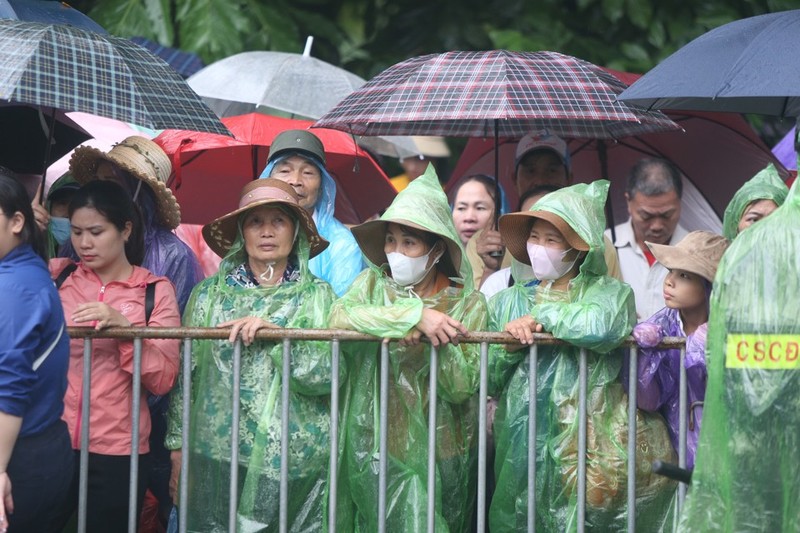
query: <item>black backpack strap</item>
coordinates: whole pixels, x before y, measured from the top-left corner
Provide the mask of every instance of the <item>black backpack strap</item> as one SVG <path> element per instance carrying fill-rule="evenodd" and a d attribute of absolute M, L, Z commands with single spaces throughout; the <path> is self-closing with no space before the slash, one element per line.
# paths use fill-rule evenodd
<path fill-rule="evenodd" d="M 58 291 L 64 282 L 77 268 L 77 264 L 71 263 L 62 270 L 54 281 L 54 282 Z"/>
<path fill-rule="evenodd" d="M 156 282 L 151 282 L 146 285 L 145 298 L 145 325 L 148 326 L 151 315 L 154 308 L 155 298 L 155 292 Z"/>

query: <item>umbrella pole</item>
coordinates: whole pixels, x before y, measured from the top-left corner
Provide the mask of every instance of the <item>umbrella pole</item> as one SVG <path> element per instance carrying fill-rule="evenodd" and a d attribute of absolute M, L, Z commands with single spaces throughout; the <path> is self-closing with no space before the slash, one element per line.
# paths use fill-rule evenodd
<path fill-rule="evenodd" d="M 494 168 L 495 190 L 495 194 L 497 207 L 495 211 L 495 229 L 497 229 L 499 220 L 500 212 L 502 208 L 502 200 L 501 191 L 499 183 L 499 142 L 498 119 L 495 119 L 494 124 Z"/>
<path fill-rule="evenodd" d="M 502 197 L 499 182 L 499 128 L 498 119 L 494 119 L 494 175 L 496 206 L 494 217 L 494 230 L 498 230 L 499 226 L 499 222 L 500 212 L 502 208 Z M 504 254 L 504 249 L 499 251 L 488 252 L 493 257 L 502 257 Z"/>
<path fill-rule="evenodd" d="M 604 139 L 600 139 L 598 142 L 598 156 L 600 163 L 602 179 L 610 181 L 608 175 L 607 147 Z M 612 243 L 616 241 L 614 218 L 613 217 L 613 208 L 610 194 L 607 198 L 605 206 L 607 224 L 610 230 Z"/>
<path fill-rule="evenodd" d="M 47 140 L 45 148 L 43 163 L 42 178 L 39 188 L 39 200 L 41 205 L 43 205 L 45 200 L 44 190 L 45 188 L 48 164 L 50 157 L 54 134 L 55 120 L 55 116 L 56 112 L 55 108 L 51 108 L 49 126 L 47 126 Z M 41 125 L 45 126 L 44 121 Z"/>

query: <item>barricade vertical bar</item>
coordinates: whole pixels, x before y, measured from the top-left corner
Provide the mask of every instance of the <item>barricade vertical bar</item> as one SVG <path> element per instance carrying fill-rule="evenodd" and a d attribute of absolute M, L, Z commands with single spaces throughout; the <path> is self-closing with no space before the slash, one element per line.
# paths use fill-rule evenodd
<path fill-rule="evenodd" d="M 339 339 L 333 339 L 331 345 L 331 398 L 330 402 L 331 408 L 331 419 L 330 423 L 331 441 L 330 451 L 331 449 L 329 472 L 328 530 L 328 532 L 335 532 L 336 528 L 337 494 L 338 483 L 339 433 L 339 365 L 340 343 Z"/>
<path fill-rule="evenodd" d="M 389 344 L 384 342 L 381 346 L 380 377 L 380 410 L 379 433 L 379 460 L 378 513 L 378 529 L 379 533 L 386 533 L 386 509 L 387 503 L 386 499 L 387 485 L 388 451 L 388 396 L 389 374 Z"/>
<path fill-rule="evenodd" d="M 141 374 L 142 340 L 139 336 L 133 339 L 134 354 L 133 352 L 133 359 L 132 406 L 131 404 L 132 419 L 129 494 L 128 517 L 128 533 L 136 533 L 138 525 L 138 516 L 136 512 L 137 507 L 138 485 L 139 443 L 140 410 L 141 396 Z"/>
<path fill-rule="evenodd" d="M 81 444 L 80 455 L 78 522 L 78 533 L 86 533 L 87 522 L 88 464 L 89 444 L 90 407 L 91 399 L 91 374 L 92 340 L 88 337 L 84 339 L 84 348 L 82 394 L 81 425 Z"/>
<path fill-rule="evenodd" d="M 183 343 L 182 376 L 182 386 L 183 390 L 182 405 L 182 446 L 180 479 L 179 510 L 179 529 L 180 533 L 187 533 L 188 503 L 188 474 L 190 450 L 189 446 L 191 397 L 191 360 L 192 338 L 186 338 Z"/>
<path fill-rule="evenodd" d="M 586 487 L 586 462 L 587 442 L 586 438 L 587 424 L 587 398 L 588 372 L 587 351 L 581 348 L 579 356 L 579 383 L 578 426 L 578 474 L 577 485 L 578 489 L 577 498 L 577 527 L 578 533 L 583 533 L 585 529 Z"/>
<path fill-rule="evenodd" d="M 232 367 L 232 404 L 231 427 L 231 449 L 230 472 L 229 499 L 229 533 L 236 533 L 236 522 L 238 506 L 238 474 L 239 452 L 239 435 L 240 401 L 241 359 L 241 340 L 237 339 L 234 344 Z"/>
<path fill-rule="evenodd" d="M 478 452 L 478 472 L 477 533 L 484 533 L 485 529 L 486 503 L 487 467 L 486 459 L 487 449 L 487 414 L 488 382 L 488 342 L 482 342 L 480 348 L 480 370 L 479 403 Z"/>
<path fill-rule="evenodd" d="M 687 382 L 685 364 L 685 344 L 680 351 L 679 391 L 679 466 L 686 469 L 687 449 Z M 682 483 L 678 483 L 678 511 L 677 516 L 681 516 L 680 515 L 686 494 L 686 485 Z"/>
<path fill-rule="evenodd" d="M 438 351 L 435 346 L 431 346 L 430 353 L 428 406 L 429 410 L 428 433 L 427 494 L 428 498 L 427 503 L 427 527 L 428 533 L 435 533 L 435 502 L 436 450 L 437 409 L 438 379 Z"/>
<path fill-rule="evenodd" d="M 529 368 L 529 402 L 528 415 L 529 419 L 528 428 L 528 454 L 527 458 L 528 474 L 528 513 L 527 528 L 528 532 L 535 532 L 536 500 L 535 494 L 536 474 L 536 400 L 538 357 L 538 344 L 532 344 L 529 350 L 528 362 Z"/>
<path fill-rule="evenodd" d="M 291 340 L 284 337 L 283 342 L 282 371 L 281 394 L 282 399 L 281 410 L 281 461 L 280 486 L 279 529 L 280 533 L 286 533 L 288 530 L 288 459 L 289 437 L 289 398 L 291 374 Z"/>
<path fill-rule="evenodd" d="M 628 457 L 627 468 L 627 528 L 629 533 L 635 533 L 636 483 L 636 457 L 637 416 L 638 367 L 638 351 L 636 347 L 629 348 L 629 360 L 628 421 L 628 446 L 627 453 Z"/>

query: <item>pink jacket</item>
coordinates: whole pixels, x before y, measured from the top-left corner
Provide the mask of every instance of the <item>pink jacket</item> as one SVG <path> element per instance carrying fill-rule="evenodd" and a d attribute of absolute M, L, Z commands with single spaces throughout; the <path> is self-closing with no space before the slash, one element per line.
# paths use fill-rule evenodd
<path fill-rule="evenodd" d="M 127 455 L 131 454 L 133 341 L 118 339 L 95 339 L 92 343 L 90 433 L 89 452 L 107 455 Z M 99 300 L 121 312 L 135 326 L 145 326 L 145 290 L 148 283 L 156 282 L 154 307 L 148 325 L 156 327 L 178 327 L 181 323 L 174 287 L 167 278 L 154 275 L 144 268 L 136 267 L 128 280 L 112 282 L 103 287 L 100 278 L 91 270 L 79 263 L 77 269 L 64 281 L 59 290 L 67 326 L 78 326 L 70 317 L 78 304 Z M 142 388 L 159 395 L 169 392 L 178 374 L 180 341 L 176 339 L 161 340 L 142 339 Z M 84 339 L 72 339 L 70 343 L 70 359 L 63 417 L 69 428 L 74 450 L 80 448 L 80 440 L 83 382 Z M 142 390 L 140 405 L 139 453 L 149 453 L 149 437 L 151 425 L 145 390 Z M 68 259 L 52 259 L 49 265 L 53 279 L 72 261 Z"/>

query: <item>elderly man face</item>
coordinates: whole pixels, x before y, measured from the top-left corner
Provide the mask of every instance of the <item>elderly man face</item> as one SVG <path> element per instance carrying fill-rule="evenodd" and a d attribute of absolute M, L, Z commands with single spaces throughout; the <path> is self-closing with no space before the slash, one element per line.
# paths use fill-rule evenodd
<path fill-rule="evenodd" d="M 270 177 L 279 179 L 291 185 L 299 197 L 299 205 L 312 214 L 320 195 L 322 180 L 321 173 L 317 165 L 301 155 L 293 155 L 284 159 L 275 165 L 271 172 Z"/>
<path fill-rule="evenodd" d="M 626 194 L 628 209 L 637 243 L 644 249 L 644 241 L 652 242 L 658 244 L 668 244 L 680 219 L 681 207 L 680 199 L 674 189 L 664 193 L 650 196 L 639 193 L 635 193 L 631 198 Z"/>

